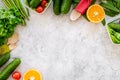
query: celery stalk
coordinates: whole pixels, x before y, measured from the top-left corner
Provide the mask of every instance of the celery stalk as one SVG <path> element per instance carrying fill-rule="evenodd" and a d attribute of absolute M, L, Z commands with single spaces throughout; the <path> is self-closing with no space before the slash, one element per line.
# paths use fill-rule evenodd
<path fill-rule="evenodd" d="M 14 1 L 16 5 L 20 10 L 21 14 L 25 17 L 23 18 L 29 19 L 28 16 L 28 15 L 23 6 L 21 2 L 19 1 L 21 0 L 14 0 Z"/>
<path fill-rule="evenodd" d="M 3 4 L 8 8 L 12 7 L 11 6 L 8 2 L 7 0 L 2 0 Z"/>

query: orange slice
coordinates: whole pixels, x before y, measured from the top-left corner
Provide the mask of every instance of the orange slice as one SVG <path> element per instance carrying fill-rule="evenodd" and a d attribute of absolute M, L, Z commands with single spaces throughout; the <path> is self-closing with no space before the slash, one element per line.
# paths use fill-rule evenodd
<path fill-rule="evenodd" d="M 28 70 L 24 75 L 23 80 L 42 80 L 42 76 L 37 70 L 31 69 L 32 70 Z"/>
<path fill-rule="evenodd" d="M 96 23 L 100 23 L 105 17 L 105 12 L 103 8 L 101 8 L 103 7 L 98 4 L 93 4 L 95 5 L 92 5 L 88 8 L 87 13 L 87 17 L 90 21 L 91 22 Z"/>

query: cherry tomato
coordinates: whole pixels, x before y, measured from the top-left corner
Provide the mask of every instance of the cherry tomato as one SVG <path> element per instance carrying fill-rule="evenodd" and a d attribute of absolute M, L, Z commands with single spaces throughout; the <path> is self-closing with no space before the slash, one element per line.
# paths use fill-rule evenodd
<path fill-rule="evenodd" d="M 21 76 L 20 72 L 16 71 L 14 72 L 13 72 L 12 76 L 15 80 L 19 80 L 21 77 Z"/>
<path fill-rule="evenodd" d="M 41 2 L 41 6 L 44 7 L 46 6 L 47 2 L 48 1 L 44 0 Z"/>
<path fill-rule="evenodd" d="M 38 6 L 36 9 L 37 12 L 39 13 L 43 12 L 44 8 L 42 6 Z"/>

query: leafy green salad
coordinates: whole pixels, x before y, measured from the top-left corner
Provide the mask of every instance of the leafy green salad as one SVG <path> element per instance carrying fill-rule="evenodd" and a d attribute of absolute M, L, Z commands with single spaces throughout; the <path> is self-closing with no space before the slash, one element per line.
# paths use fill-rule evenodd
<path fill-rule="evenodd" d="M 2 1 L 6 8 L 1 7 L 0 10 L 0 46 L 5 45 L 3 44 L 7 43 L 7 39 L 13 35 L 14 31 L 16 26 L 20 24 L 25 25 L 26 24 L 25 20 L 28 19 L 28 13 L 26 7 L 25 9 L 20 0 L 14 0 L 16 1 L 12 0 L 2 0 Z"/>
<path fill-rule="evenodd" d="M 107 28 L 110 36 L 113 43 L 118 44 L 120 44 L 120 21 L 118 19 L 117 21 L 113 21 L 109 23 L 108 22 L 108 27 Z"/>
<path fill-rule="evenodd" d="M 7 38 L 11 37 L 13 35 L 14 31 L 14 29 L 16 26 L 17 25 L 23 22 L 21 21 L 24 19 L 22 19 L 20 14 L 18 10 L 15 8 L 5 9 L 1 8 L 3 9 L 0 9 L 0 45 L 3 45 L 7 40 Z"/>

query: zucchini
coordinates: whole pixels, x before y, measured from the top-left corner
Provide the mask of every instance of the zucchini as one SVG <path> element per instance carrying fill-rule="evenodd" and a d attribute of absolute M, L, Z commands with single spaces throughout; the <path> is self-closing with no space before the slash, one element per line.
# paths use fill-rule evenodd
<path fill-rule="evenodd" d="M 0 67 L 2 67 L 10 58 L 10 53 L 7 53 L 1 56 L 0 57 Z"/>
<path fill-rule="evenodd" d="M 66 14 L 69 12 L 70 8 L 71 8 L 72 0 L 62 0 L 61 11 L 61 13 Z"/>
<path fill-rule="evenodd" d="M 18 67 L 21 62 L 22 61 L 18 58 L 15 58 L 12 62 L 7 65 L 0 73 L 0 80 L 7 80 L 8 78 L 14 70 Z"/>
<path fill-rule="evenodd" d="M 53 0 L 53 10 L 56 15 L 60 15 L 61 11 L 61 0 Z"/>

